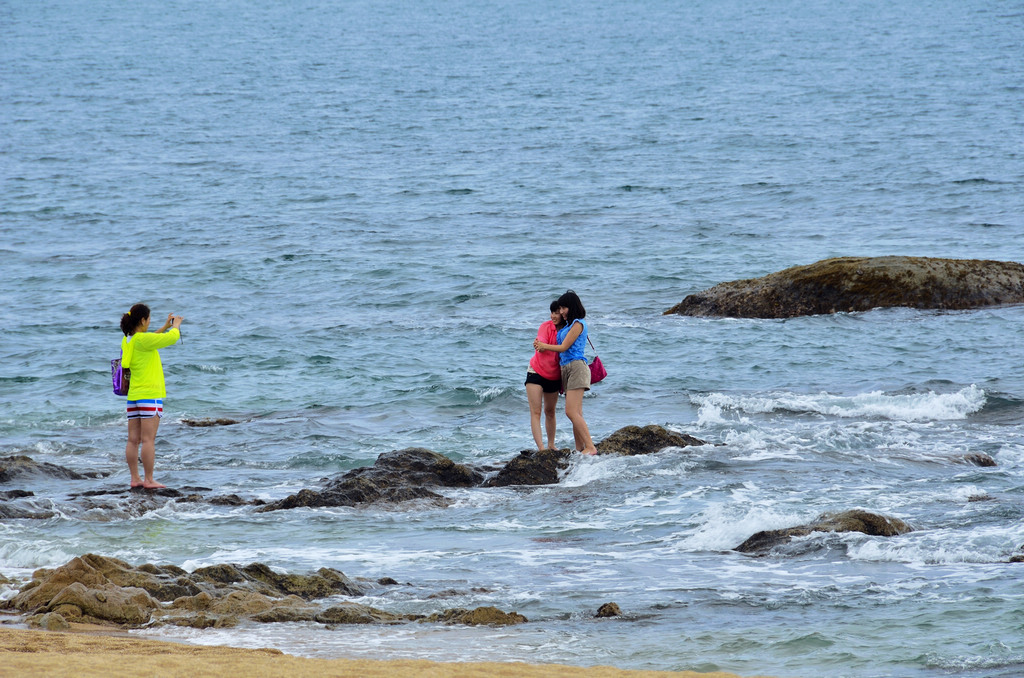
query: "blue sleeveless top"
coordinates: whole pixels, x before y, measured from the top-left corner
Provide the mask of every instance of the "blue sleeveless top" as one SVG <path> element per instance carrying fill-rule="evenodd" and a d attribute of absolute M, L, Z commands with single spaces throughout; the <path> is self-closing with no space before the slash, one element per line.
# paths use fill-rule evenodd
<path fill-rule="evenodd" d="M 584 349 L 587 342 L 588 331 L 586 324 L 583 320 L 577 319 L 573 324 L 579 323 L 582 327 L 581 333 L 570 347 L 565 351 L 560 354 L 559 365 L 565 365 L 575 360 L 585 360 L 584 355 Z M 563 342 L 572 326 L 571 323 L 558 331 L 556 336 L 559 344 Z"/>

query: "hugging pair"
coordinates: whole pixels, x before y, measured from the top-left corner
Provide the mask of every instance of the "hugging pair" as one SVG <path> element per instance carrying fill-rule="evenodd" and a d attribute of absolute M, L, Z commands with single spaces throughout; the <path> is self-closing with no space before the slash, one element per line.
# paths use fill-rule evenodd
<path fill-rule="evenodd" d="M 539 451 L 546 449 L 541 432 L 540 416 L 543 409 L 547 434 L 547 448 L 555 449 L 555 406 L 560 392 L 565 392 L 565 412 L 572 424 L 576 451 L 586 454 L 597 454 L 582 412 L 583 395 L 591 386 L 591 373 L 584 356 L 584 348 L 587 343 L 588 331 L 584 320 L 586 312 L 577 294 L 570 289 L 550 305 L 551 319 L 541 325 L 534 343 L 535 354 L 530 362 L 525 383 L 530 407 L 532 433 Z"/>

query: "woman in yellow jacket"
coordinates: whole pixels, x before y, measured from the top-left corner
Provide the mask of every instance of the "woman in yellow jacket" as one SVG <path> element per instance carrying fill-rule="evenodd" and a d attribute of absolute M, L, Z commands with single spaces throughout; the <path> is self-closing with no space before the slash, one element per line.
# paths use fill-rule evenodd
<path fill-rule="evenodd" d="M 126 449 L 126 460 L 130 471 L 132 488 L 156 489 L 166 487 L 153 479 L 155 460 L 155 439 L 163 409 L 163 399 L 166 395 L 164 376 L 158 349 L 175 344 L 180 338 L 180 327 L 183 317 L 170 314 L 162 327 L 154 333 L 149 332 L 150 309 L 142 303 L 133 306 L 121 319 L 120 325 L 125 337 L 121 340 L 122 367 L 129 369 L 131 374 L 127 401 L 128 439 Z M 140 456 L 140 444 L 145 477 L 139 477 L 138 464 Z"/>

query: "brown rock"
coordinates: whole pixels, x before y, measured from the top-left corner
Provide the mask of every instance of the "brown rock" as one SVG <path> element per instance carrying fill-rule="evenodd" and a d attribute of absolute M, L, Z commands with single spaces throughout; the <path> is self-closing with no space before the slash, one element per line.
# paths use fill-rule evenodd
<path fill-rule="evenodd" d="M 236 420 L 228 418 L 206 418 L 202 419 L 181 419 L 182 423 L 191 427 L 202 427 L 225 426 L 238 424 L 240 422 Z"/>
<path fill-rule="evenodd" d="M 82 617 L 97 621 L 136 626 L 147 623 L 150 619 L 153 611 L 159 608 L 159 602 L 141 589 L 131 587 L 122 589 L 115 586 L 108 586 L 102 589 L 90 589 L 80 582 L 75 582 L 60 591 L 43 610 L 58 611 L 66 607 L 79 608 Z"/>
<path fill-rule="evenodd" d="M 912 531 L 911 527 L 900 519 L 878 515 L 860 510 L 850 510 L 845 512 L 821 515 L 814 523 L 785 529 L 762 531 L 753 535 L 733 550 L 745 553 L 764 553 L 776 546 L 788 543 L 794 537 L 805 536 L 814 532 L 861 532 L 869 535 L 891 537 Z"/>
<path fill-rule="evenodd" d="M 1001 304 L 1024 303 L 1024 265 L 1012 262 L 888 256 L 884 257 L 846 257 L 823 260 L 810 265 L 794 267 L 759 278 L 726 282 L 687 297 L 664 313 L 697 316 L 765 318 L 781 318 L 841 312 L 865 311 L 882 307 L 908 307 L 924 309 L 968 309 Z"/>
<path fill-rule="evenodd" d="M 649 425 L 644 427 L 634 426 L 627 426 L 618 430 L 602 441 L 596 444 L 598 454 L 638 455 L 658 452 L 669 447 L 684 447 L 708 444 L 706 442 L 691 436 L 672 432 L 658 425 Z"/>
<path fill-rule="evenodd" d="M 415 618 L 408 615 L 401 615 L 390 613 L 364 605 L 353 603 L 343 603 L 326 609 L 316 615 L 315 621 L 326 624 L 391 624 L 409 620 Z"/>
<path fill-rule="evenodd" d="M 56 612 L 49 612 L 47 613 L 33 616 L 27 620 L 30 626 L 34 626 L 49 631 L 65 631 L 70 629 L 70 623 L 60 614 Z"/>
<path fill-rule="evenodd" d="M 595 615 L 596 618 L 608 618 L 622 615 L 621 610 L 617 604 L 613 602 L 602 604 Z"/>
<path fill-rule="evenodd" d="M 470 610 L 460 608 L 450 609 L 443 612 L 434 614 L 422 619 L 423 622 L 435 622 L 451 624 L 502 626 L 513 625 L 528 622 L 527 618 L 515 612 L 506 613 L 495 607 L 489 606 L 483 606 Z"/>
<path fill-rule="evenodd" d="M 982 453 L 970 453 L 963 456 L 963 460 L 968 463 L 981 467 L 996 467 L 997 463 L 990 455 Z"/>

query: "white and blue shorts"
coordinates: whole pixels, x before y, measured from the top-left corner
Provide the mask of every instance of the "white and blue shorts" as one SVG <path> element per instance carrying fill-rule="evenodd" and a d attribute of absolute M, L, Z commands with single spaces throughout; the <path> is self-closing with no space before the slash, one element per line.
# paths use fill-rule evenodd
<path fill-rule="evenodd" d="M 163 408 L 162 399 L 145 399 L 133 401 L 126 400 L 127 416 L 129 420 L 133 419 L 150 418 L 155 416 L 163 418 Z"/>

